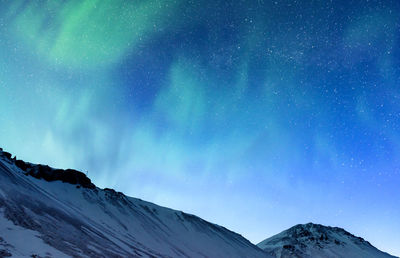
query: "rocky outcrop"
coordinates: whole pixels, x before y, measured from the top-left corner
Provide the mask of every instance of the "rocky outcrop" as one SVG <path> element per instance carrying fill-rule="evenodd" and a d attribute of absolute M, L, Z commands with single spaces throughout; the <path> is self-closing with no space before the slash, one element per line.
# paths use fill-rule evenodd
<path fill-rule="evenodd" d="M 10 153 L 6 152 L 1 149 L 0 154 L 3 157 L 8 160 L 8 162 L 13 164 L 20 169 L 27 175 L 31 176 L 38 179 L 43 179 L 47 181 L 61 181 L 67 183 L 73 184 L 85 188 L 94 189 L 96 187 L 87 176 L 83 173 L 79 171 L 72 169 L 54 169 L 46 165 L 38 165 L 26 162 L 16 159 L 16 157 L 12 158 L 12 156 Z"/>
<path fill-rule="evenodd" d="M 258 244 L 259 247 L 269 254 L 275 257 L 286 258 L 305 258 L 340 257 L 365 258 L 392 258 L 392 256 L 379 250 L 373 246 L 367 241 L 350 233 L 343 229 L 338 227 L 332 227 L 311 223 L 306 224 L 300 224 L 286 230 L 272 237 L 265 240 Z"/>

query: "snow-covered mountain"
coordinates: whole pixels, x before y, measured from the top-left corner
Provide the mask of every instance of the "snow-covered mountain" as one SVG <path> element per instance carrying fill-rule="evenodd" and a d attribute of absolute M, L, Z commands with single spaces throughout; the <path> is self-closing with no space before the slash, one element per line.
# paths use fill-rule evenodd
<path fill-rule="evenodd" d="M 128 197 L 111 189 L 99 189 L 81 171 L 54 169 L 47 166 L 33 164 L 18 160 L 0 148 L 0 257 L 174 257 L 266 257 L 313 257 L 386 258 L 393 257 L 376 249 L 361 238 L 354 236 L 342 229 L 312 224 L 298 225 L 266 240 L 256 246 L 241 236 L 221 226 L 213 224 L 193 215 L 163 207 L 135 198 Z"/>
<path fill-rule="evenodd" d="M 269 254 L 279 258 L 289 257 L 304 258 L 310 257 L 315 258 L 337 258 L 341 257 L 356 258 L 392 258 L 394 257 L 375 248 L 371 244 L 360 237 L 355 236 L 341 228 L 335 227 L 329 227 L 317 224 L 309 223 L 297 225 L 267 239 L 259 243 L 258 246 Z"/>
<path fill-rule="evenodd" d="M 260 249 L 238 234 L 189 214 L 155 205 L 138 199 L 128 197 L 123 194 L 110 189 L 98 189 L 83 173 L 73 170 L 53 169 L 47 166 L 30 164 L 11 158 L 11 155 L 0 150 L 0 257 L 14 256 L 25 257 L 36 255 L 40 257 L 202 257 L 269 257 Z"/>

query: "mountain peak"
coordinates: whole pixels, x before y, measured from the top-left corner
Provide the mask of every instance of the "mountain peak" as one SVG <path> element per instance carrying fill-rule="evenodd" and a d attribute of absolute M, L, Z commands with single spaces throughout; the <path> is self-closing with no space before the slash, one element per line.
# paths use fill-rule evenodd
<path fill-rule="evenodd" d="M 320 224 L 310 223 L 304 224 L 299 224 L 292 227 L 287 230 L 287 233 L 290 233 L 294 237 L 307 239 L 311 241 L 326 241 L 331 240 L 327 237 L 332 233 L 336 233 L 340 235 L 348 236 L 352 238 L 356 239 L 361 242 L 369 243 L 362 238 L 361 237 L 357 237 L 343 229 L 344 228 L 337 227 L 325 226 Z"/>
<path fill-rule="evenodd" d="M 278 234 L 259 243 L 257 246 L 273 256 L 280 257 L 365 257 L 393 257 L 380 251 L 374 247 L 367 241 L 348 232 L 342 228 L 326 226 L 320 224 L 308 223 L 306 224 L 298 224 Z"/>

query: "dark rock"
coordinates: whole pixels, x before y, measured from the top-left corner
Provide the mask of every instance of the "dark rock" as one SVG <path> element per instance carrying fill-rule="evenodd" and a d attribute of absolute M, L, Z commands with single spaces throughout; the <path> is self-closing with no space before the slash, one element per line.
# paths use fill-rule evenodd
<path fill-rule="evenodd" d="M 12 155 L 10 154 L 12 153 L 4 152 L 3 150 L 3 154 L 7 159 L 11 160 Z"/>
<path fill-rule="evenodd" d="M 38 179 L 43 179 L 47 181 L 53 181 L 57 180 L 57 178 L 55 174 L 51 168 L 49 166 L 45 165 L 35 165 L 29 172 L 30 175 Z"/>
<path fill-rule="evenodd" d="M 283 245 L 283 248 L 288 250 L 293 251 L 295 250 L 295 246 L 291 245 Z"/>
<path fill-rule="evenodd" d="M 105 193 L 105 197 L 110 200 L 114 201 L 114 204 L 118 205 L 123 204 L 127 205 L 129 202 L 129 201 L 125 195 L 121 192 L 118 192 L 113 189 L 108 188 L 104 188 L 106 189 L 103 189 Z"/>
<path fill-rule="evenodd" d="M 25 162 L 21 160 L 16 160 L 15 163 L 15 165 L 21 169 L 26 172 L 29 169 L 27 168 L 32 168 L 32 166 L 28 163 Z"/>
<path fill-rule="evenodd" d="M 0 251 L 0 257 L 10 257 L 13 255 L 7 251 L 8 250 L 3 249 L 1 250 Z"/>
<path fill-rule="evenodd" d="M 79 171 L 71 169 L 67 169 L 59 173 L 60 179 L 61 181 L 73 184 L 78 184 L 86 188 L 95 188 L 90 179 L 83 173 Z"/>
<path fill-rule="evenodd" d="M 325 233 L 321 234 L 320 238 L 319 239 L 319 240 L 323 241 L 326 240 L 324 241 L 328 240 L 328 238 L 326 234 Z"/>
<path fill-rule="evenodd" d="M 122 192 L 118 192 L 113 189 L 108 188 L 104 188 L 104 192 L 105 191 L 107 196 L 115 199 L 124 199 L 125 197 L 125 196 Z"/>
<path fill-rule="evenodd" d="M 85 188 L 94 189 L 95 185 L 91 181 L 85 174 L 76 170 L 70 169 L 65 170 L 59 169 L 53 169 L 46 165 L 35 165 L 27 172 L 32 176 L 38 179 L 43 179 L 47 181 L 61 181 L 63 182 L 81 186 Z"/>
<path fill-rule="evenodd" d="M 38 179 L 43 179 L 47 181 L 61 181 L 63 182 L 81 186 L 82 187 L 91 189 L 95 189 L 96 187 L 87 176 L 83 173 L 79 171 L 71 169 L 65 169 L 67 170 L 59 169 L 54 169 L 46 165 L 34 165 L 30 163 L 25 162 L 21 160 L 17 160 L 15 156 L 11 159 L 12 155 L 10 153 L 2 151 L 0 147 L 1 152 L 0 155 L 2 155 L 17 166 L 19 168 L 24 171 L 24 174 L 34 177 Z"/>

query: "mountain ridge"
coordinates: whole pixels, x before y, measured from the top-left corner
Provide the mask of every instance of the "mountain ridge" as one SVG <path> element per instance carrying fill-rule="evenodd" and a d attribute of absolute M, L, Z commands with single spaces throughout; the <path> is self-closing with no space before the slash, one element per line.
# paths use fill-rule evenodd
<path fill-rule="evenodd" d="M 223 227 L 206 221 L 194 215 L 164 207 L 128 196 L 109 188 L 99 189 L 81 171 L 53 169 L 47 166 L 19 162 L 8 153 L 0 150 L 0 257 L 12 255 L 27 257 L 33 255 L 41 257 L 148 257 L 223 257 L 227 254 L 231 257 L 267 257 L 263 251 L 242 236 Z M 21 238 L 26 238 L 38 244 L 27 251 L 26 241 L 21 242 Z M 19 237 L 10 238 L 13 234 Z"/>
<path fill-rule="evenodd" d="M 352 257 L 375 257 L 390 258 L 395 257 L 380 251 L 363 239 L 355 236 L 341 228 L 310 223 L 297 225 L 282 232 L 255 245 L 239 234 L 219 225 L 208 222 L 194 215 L 164 207 L 139 199 L 127 196 L 121 192 L 108 188 L 101 189 L 94 185 L 84 173 L 71 169 L 55 169 L 45 165 L 29 163 L 18 159 L 0 148 L 0 257 L 16 256 L 25 257 L 35 255 L 39 257 L 214 257 L 308 257 L 339 257 L 348 257 L 337 251 L 339 247 L 347 245 L 346 239 L 336 239 L 331 236 L 331 231 L 339 233 L 361 243 L 368 249 L 366 255 L 362 249 Z M 314 250 L 316 245 L 318 250 L 329 251 L 321 254 Z M 28 241 L 33 244 L 30 249 L 26 244 Z M 378 253 L 382 256 L 372 256 Z M 333 245 L 336 249 L 330 250 Z"/>
<path fill-rule="evenodd" d="M 379 250 L 373 246 L 367 241 L 360 237 L 354 235 L 342 228 L 337 227 L 326 226 L 319 224 L 310 223 L 304 224 L 298 224 L 258 243 L 257 246 L 275 257 L 299 257 L 303 258 L 310 257 L 327 257 L 378 258 L 391 258 L 395 257 Z"/>

